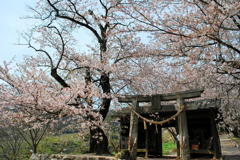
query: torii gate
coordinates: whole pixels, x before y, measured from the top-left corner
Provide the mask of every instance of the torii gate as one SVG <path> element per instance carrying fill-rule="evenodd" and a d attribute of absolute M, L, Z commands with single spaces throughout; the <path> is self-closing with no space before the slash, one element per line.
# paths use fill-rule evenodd
<path fill-rule="evenodd" d="M 197 90 L 192 90 L 186 91 L 167 94 L 161 94 L 149 96 L 142 95 L 126 96 L 117 99 L 121 103 L 132 103 L 132 109 L 130 121 L 130 126 L 128 144 L 128 149 L 130 153 L 130 158 L 131 160 L 135 160 L 137 155 L 137 148 L 138 126 L 138 116 L 135 111 L 139 111 L 140 110 L 139 105 L 139 103 L 144 102 L 151 102 L 153 107 L 149 110 L 151 110 L 155 112 L 159 111 L 159 109 L 161 105 L 161 101 L 176 101 L 176 105 L 175 108 L 178 114 L 177 117 L 177 123 L 179 134 L 179 143 L 180 159 L 186 160 L 190 160 L 190 155 L 189 136 L 187 122 L 186 110 L 194 110 L 194 106 L 187 106 L 183 103 L 185 99 L 189 99 L 201 97 L 201 95 L 204 90 L 202 89 L 195 89 Z M 221 152 L 219 139 L 216 128 L 213 129 L 214 135 L 218 136 L 216 137 L 214 141 L 214 157 L 217 158 L 217 159 L 221 157 Z"/>

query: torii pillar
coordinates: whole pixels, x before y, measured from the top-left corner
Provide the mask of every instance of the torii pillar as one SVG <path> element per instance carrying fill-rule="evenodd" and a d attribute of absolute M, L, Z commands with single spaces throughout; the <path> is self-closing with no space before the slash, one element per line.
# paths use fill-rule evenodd
<path fill-rule="evenodd" d="M 177 98 L 177 110 L 183 110 L 178 116 L 178 120 L 179 138 L 179 147 L 181 148 L 177 148 L 180 150 L 180 159 L 183 160 L 190 160 L 190 154 L 189 139 L 188 128 L 187 124 L 186 109 L 184 105 L 184 101 L 179 95 Z"/>
<path fill-rule="evenodd" d="M 138 119 L 137 115 L 132 112 L 131 111 L 130 124 L 129 137 L 128 144 L 128 148 L 130 155 L 130 160 L 136 160 L 137 156 L 137 143 L 138 139 L 137 141 L 138 135 Z M 137 99 L 134 99 L 132 102 L 133 105 L 132 110 L 136 111 L 138 107 L 138 103 Z"/>

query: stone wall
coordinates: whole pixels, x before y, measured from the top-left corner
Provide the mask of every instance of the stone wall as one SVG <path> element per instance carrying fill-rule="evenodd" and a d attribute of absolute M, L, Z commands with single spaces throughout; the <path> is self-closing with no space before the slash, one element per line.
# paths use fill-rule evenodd
<path fill-rule="evenodd" d="M 87 155 L 72 155 L 56 154 L 51 155 L 43 154 L 33 154 L 30 158 L 30 160 L 116 160 L 116 158 L 108 156 L 103 156 Z"/>

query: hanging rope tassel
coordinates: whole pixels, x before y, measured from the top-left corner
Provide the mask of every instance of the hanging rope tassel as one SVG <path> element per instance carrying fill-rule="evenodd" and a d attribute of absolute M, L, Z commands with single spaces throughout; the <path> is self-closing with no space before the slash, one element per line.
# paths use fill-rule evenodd
<path fill-rule="evenodd" d="M 149 123 L 149 125 L 155 124 L 160 125 L 162 125 L 176 119 L 176 118 L 184 109 L 183 107 L 182 109 L 177 112 L 177 113 L 170 117 L 164 120 L 160 121 L 156 121 L 148 119 L 140 115 L 140 114 L 133 110 L 132 111 L 136 116 L 137 114 L 137 117 L 142 119 L 144 122 Z"/>
<path fill-rule="evenodd" d="M 156 132 L 158 135 L 158 127 L 156 123 L 155 126 Z"/>
<path fill-rule="evenodd" d="M 144 123 L 144 130 L 147 130 L 147 124 L 145 120 L 143 121 Z"/>

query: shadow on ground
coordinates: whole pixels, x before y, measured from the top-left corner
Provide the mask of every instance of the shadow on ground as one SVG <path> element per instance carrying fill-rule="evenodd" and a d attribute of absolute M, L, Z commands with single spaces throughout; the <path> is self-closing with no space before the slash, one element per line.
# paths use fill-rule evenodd
<path fill-rule="evenodd" d="M 225 155 L 224 157 L 223 155 L 223 160 L 240 160 L 240 155 Z"/>

